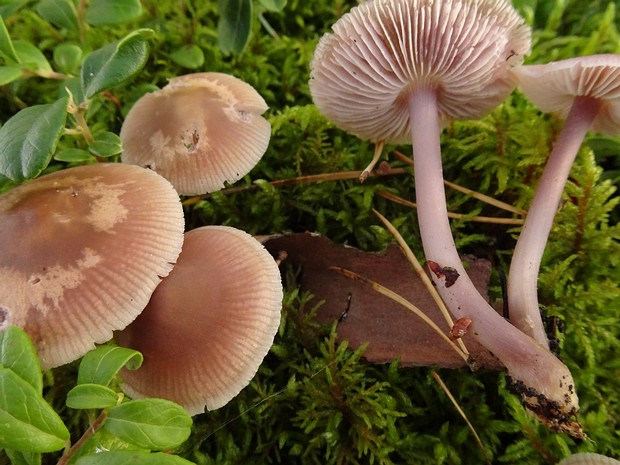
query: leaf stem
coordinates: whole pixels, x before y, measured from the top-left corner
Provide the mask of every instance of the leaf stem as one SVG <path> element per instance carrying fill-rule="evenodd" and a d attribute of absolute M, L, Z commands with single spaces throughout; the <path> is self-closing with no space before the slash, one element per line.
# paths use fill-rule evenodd
<path fill-rule="evenodd" d="M 103 425 L 107 417 L 107 411 L 103 410 L 91 425 L 90 425 L 77 442 L 66 451 L 63 454 L 57 463 L 57 465 L 66 465 L 71 459 L 76 452 L 83 446 L 85 442 L 97 432 Z"/>

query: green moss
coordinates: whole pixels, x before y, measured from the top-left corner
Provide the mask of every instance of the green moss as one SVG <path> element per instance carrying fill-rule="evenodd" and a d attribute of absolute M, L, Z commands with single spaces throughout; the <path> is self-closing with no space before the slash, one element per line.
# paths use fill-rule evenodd
<path fill-rule="evenodd" d="M 560 335 L 562 357 L 573 371 L 581 402 L 583 427 L 594 442 L 581 442 L 553 433 L 536 423 L 507 390 L 501 373 L 440 370 L 441 375 L 481 437 L 486 452 L 481 452 L 467 427 L 426 368 L 399 369 L 397 363 L 376 367 L 363 361 L 363 349 L 353 352 L 335 339 L 334 326 L 320 327 L 313 322 L 308 296 L 297 290 L 295 272 L 289 270 L 282 324 L 272 351 L 252 383 L 225 408 L 196 417 L 192 437 L 178 452 L 199 464 L 283 463 L 296 464 L 392 463 L 439 464 L 549 464 L 572 452 L 591 451 L 620 456 L 620 326 L 618 322 L 620 267 L 617 184 L 620 167 L 620 140 L 609 137 L 604 145 L 592 135 L 575 165 L 543 262 L 539 287 L 546 314 L 562 319 L 565 329 Z M 356 1 L 290 0 L 282 13 L 269 13 L 265 16 L 280 38 L 271 37 L 256 19 L 248 48 L 238 56 L 222 55 L 216 44 L 217 2 L 168 1 L 143 1 L 145 13 L 136 24 L 90 29 L 84 38 L 46 25 L 30 8 L 6 19 L 10 35 L 34 42 L 50 57 L 58 43 L 78 43 L 86 52 L 122 36 L 137 26 L 156 30 L 149 62 L 135 81 L 96 98 L 88 118 L 93 130 L 118 132 L 129 106 L 146 90 L 165 85 L 167 78 L 190 71 L 170 61 L 170 54 L 186 44 L 197 44 L 206 56 L 203 70 L 231 73 L 254 85 L 268 102 L 273 134 L 269 149 L 257 168 L 234 186 L 240 190 L 219 192 L 185 207 L 188 229 L 212 223 L 236 226 L 254 234 L 318 231 L 336 241 L 369 250 L 382 250 L 392 239 L 370 211 L 375 207 L 393 222 L 416 251 L 420 251 L 415 211 L 387 200 L 378 194 L 382 189 L 411 200 L 414 186 L 410 174 L 370 179 L 361 185 L 357 180 L 297 182 L 275 187 L 269 182 L 303 176 L 363 169 L 375 147 L 333 127 L 312 105 L 307 84 L 310 59 L 319 36 Z M 551 146 L 563 123 L 539 112 L 517 92 L 488 116 L 477 121 L 455 122 L 441 135 L 447 179 L 526 209 Z M 514 2 L 535 28 L 534 51 L 527 62 L 545 62 L 583 54 L 620 52 L 615 2 L 521 0 Z M 466 219 L 452 223 L 459 248 L 493 259 L 498 268 L 509 261 L 518 229 L 499 225 L 482 225 Z M 0 117 L 4 121 L 24 105 L 53 102 L 62 83 L 36 78 L 5 86 L 0 94 Z M 508 216 L 494 208 L 449 189 L 449 210 L 472 215 Z M 70 383 L 60 369 L 47 394 L 60 410 Z M 69 424 L 81 430 L 85 419 L 62 411 Z M 84 147 L 82 139 L 63 138 L 61 148 Z M 494 275 L 493 298 L 501 298 L 498 276 Z M 390 157 L 392 167 L 404 166 Z M 408 155 L 410 147 L 396 147 Z M 67 166 L 56 162 L 49 169 Z M 11 185 L 0 181 L 1 190 Z"/>

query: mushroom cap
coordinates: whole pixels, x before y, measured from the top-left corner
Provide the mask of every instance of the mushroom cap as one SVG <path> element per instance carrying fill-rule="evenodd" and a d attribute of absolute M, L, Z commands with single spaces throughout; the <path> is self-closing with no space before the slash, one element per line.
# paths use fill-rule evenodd
<path fill-rule="evenodd" d="M 558 465 L 620 465 L 620 461 L 606 456 L 594 453 L 577 453 L 579 454 L 574 454 L 565 458 L 558 463 Z"/>
<path fill-rule="evenodd" d="M 171 270 L 182 246 L 184 223 L 182 207 L 178 195 L 169 182 L 155 173 L 135 166 L 116 164 L 99 164 L 71 168 L 43 176 L 18 186 L 0 197 L 0 307 L 5 315 L 5 323 L 23 327 L 33 340 L 44 368 L 55 367 L 76 359 L 93 348 L 95 343 L 102 343 L 112 338 L 112 331 L 124 328 L 144 309 L 154 289 Z"/>
<path fill-rule="evenodd" d="M 152 169 L 170 181 L 179 193 L 185 195 L 204 194 L 222 189 L 225 182 L 235 182 L 249 172 L 259 161 L 267 149 L 271 133 L 270 123 L 260 115 L 269 107 L 253 87 L 235 77 L 220 73 L 208 72 L 191 74 L 170 79 L 169 83 L 159 91 L 146 94 L 137 101 L 127 115 L 120 132 L 123 149 L 121 157 L 123 162 L 138 165 Z"/>
<path fill-rule="evenodd" d="M 556 113 L 563 118 L 567 117 L 576 96 L 587 96 L 598 100 L 600 105 L 599 110 L 592 124 L 592 129 L 599 132 L 612 135 L 620 134 L 620 55 L 614 54 L 602 54 L 568 59 L 544 64 L 519 66 L 514 68 L 512 72 L 517 76 L 520 89 L 541 111 Z"/>
<path fill-rule="evenodd" d="M 145 356 L 142 366 L 136 371 L 122 370 L 123 390 L 132 397 L 159 397 L 174 401 L 185 407 L 191 415 L 218 408 L 226 404 L 249 383 L 272 344 L 279 325 L 282 300 L 282 288 L 279 270 L 274 259 L 254 237 L 240 230 L 225 226 L 205 226 L 186 233 L 183 249 L 174 269 L 157 289 L 145 311 L 130 325 L 114 337 L 119 345 L 140 351 Z"/>
<path fill-rule="evenodd" d="M 441 120 L 476 118 L 482 116 L 500 103 L 515 88 L 515 79 L 508 70 L 512 65 L 520 62 L 530 49 L 530 29 L 506 0 L 377 0 L 366 2 L 352 9 L 333 25 L 333 33 L 325 34 L 318 43 L 311 65 L 310 89 L 315 103 L 321 112 L 337 126 L 362 138 L 374 141 L 410 142 L 408 93 L 417 86 L 431 86 L 436 89 Z"/>

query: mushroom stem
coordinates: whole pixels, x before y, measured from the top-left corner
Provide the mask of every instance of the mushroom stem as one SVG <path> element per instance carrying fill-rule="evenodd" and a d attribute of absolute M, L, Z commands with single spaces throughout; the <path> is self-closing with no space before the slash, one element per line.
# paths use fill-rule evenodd
<path fill-rule="evenodd" d="M 570 170 L 585 136 L 598 112 L 601 103 L 591 97 L 576 97 L 572 106 L 564 127 L 552 150 L 540 180 L 516 245 L 510 267 L 508 281 L 508 305 L 511 322 L 518 328 L 544 346 L 548 348 L 548 341 L 540 313 L 537 295 L 537 280 L 541 262 L 545 248 Z"/>
<path fill-rule="evenodd" d="M 479 293 L 468 276 L 461 262 L 451 233 L 443 184 L 443 174 L 440 149 L 440 124 L 436 91 L 428 86 L 412 91 L 408 99 L 415 170 L 415 186 L 419 226 L 427 262 L 432 265 L 439 265 L 439 271 L 434 267 L 432 277 L 442 298 L 455 318 L 467 317 L 471 319 L 470 333 L 505 365 L 514 384 L 526 405 L 541 421 L 554 429 L 568 432 L 576 436 L 582 436 L 581 428 L 574 418 L 578 410 L 578 401 L 571 374 L 567 367 L 550 352 L 517 329 L 499 315 Z M 452 283 L 444 278 L 449 270 Z"/>

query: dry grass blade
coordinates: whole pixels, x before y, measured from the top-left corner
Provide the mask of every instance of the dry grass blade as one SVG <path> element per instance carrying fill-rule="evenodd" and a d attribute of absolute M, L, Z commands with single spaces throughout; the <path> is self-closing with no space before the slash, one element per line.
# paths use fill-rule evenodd
<path fill-rule="evenodd" d="M 459 185 L 446 180 L 443 181 L 446 186 L 470 196 L 501 209 L 522 216 L 526 216 L 527 211 L 513 206 L 507 203 L 498 200 L 492 197 Z M 392 153 L 401 161 L 413 167 L 413 160 L 397 150 Z"/>
<path fill-rule="evenodd" d="M 391 222 L 375 209 L 372 210 L 389 231 L 394 237 L 405 255 L 422 281 L 435 302 L 450 328 L 454 325 L 454 323 L 448 310 L 432 282 L 424 270 L 419 261 L 411 249 L 395 227 L 391 223 Z M 464 353 L 469 354 L 469 352 L 466 348 L 464 342 L 458 338 L 457 342 Z"/>
<path fill-rule="evenodd" d="M 448 397 L 458 412 L 462 417 L 471 431 L 474 436 L 475 440 L 480 448 L 485 458 L 485 462 L 489 465 L 492 465 L 488 458 L 486 450 L 481 440 L 476 431 L 464 412 L 458 404 L 456 400 L 448 388 L 438 374 L 434 371 L 430 372 L 434 378 L 441 388 L 445 393 Z"/>
<path fill-rule="evenodd" d="M 352 271 L 341 267 L 333 266 L 329 268 L 349 278 L 363 283 L 369 286 L 374 290 L 386 297 L 401 305 L 413 313 L 420 318 L 435 331 L 438 335 L 443 338 L 457 354 L 467 363 L 469 363 L 469 356 L 454 343 L 428 316 L 417 307 L 400 295 L 376 282 L 366 278 Z"/>
<path fill-rule="evenodd" d="M 302 176 L 291 178 L 275 180 L 268 183 L 274 187 L 281 187 L 287 185 L 312 183 L 326 181 L 334 181 L 356 179 L 360 179 L 364 171 L 346 171 L 344 172 L 339 172 Z M 410 174 L 410 170 L 403 168 L 391 168 L 378 171 L 376 170 L 366 174 L 368 178 L 399 175 L 406 174 Z M 261 188 L 257 183 L 243 186 L 224 189 L 218 192 L 227 195 L 247 191 L 257 190 Z M 196 204 L 201 200 L 209 198 L 211 194 L 200 195 L 189 197 L 182 202 L 186 206 Z"/>
<path fill-rule="evenodd" d="M 476 222 L 500 224 L 517 225 L 522 225 L 525 220 L 518 218 L 505 218 L 481 216 L 471 216 L 469 219 Z M 418 207 L 415 203 L 383 190 L 377 191 L 377 195 L 400 204 L 413 208 Z M 460 219 L 468 215 L 466 215 L 452 212 L 448 212 L 448 218 Z"/>

